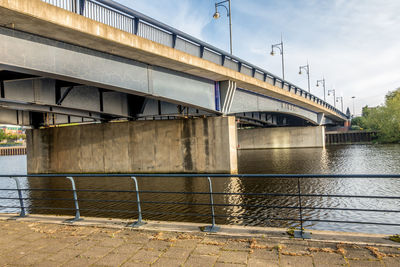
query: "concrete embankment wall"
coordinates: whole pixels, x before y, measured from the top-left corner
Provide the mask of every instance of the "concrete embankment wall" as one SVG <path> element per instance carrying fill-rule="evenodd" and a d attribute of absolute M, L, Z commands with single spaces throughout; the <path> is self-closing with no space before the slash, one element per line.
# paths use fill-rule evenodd
<path fill-rule="evenodd" d="M 367 144 L 372 143 L 372 140 L 376 139 L 377 133 L 378 132 L 370 131 L 350 131 L 344 132 L 334 131 L 332 132 L 327 132 L 326 135 L 326 145 L 333 145 L 354 144 Z"/>
<path fill-rule="evenodd" d="M 76 126 L 29 130 L 27 134 L 27 149 L 28 173 L 237 173 L 237 131 L 234 117 L 211 117 L 213 118 L 155 121 L 142 121 L 96 124 Z"/>
<path fill-rule="evenodd" d="M 285 127 L 269 128 L 247 129 L 238 129 L 238 149 L 259 149 L 282 148 L 294 148 L 317 147 L 325 147 L 325 128 L 322 126 L 312 126 L 308 127 Z"/>

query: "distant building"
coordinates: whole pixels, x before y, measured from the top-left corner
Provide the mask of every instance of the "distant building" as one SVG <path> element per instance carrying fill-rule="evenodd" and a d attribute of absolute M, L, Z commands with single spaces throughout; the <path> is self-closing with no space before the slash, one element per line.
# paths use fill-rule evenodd
<path fill-rule="evenodd" d="M 20 135 L 25 134 L 25 129 L 21 127 L 17 126 L 6 126 L 2 125 L 4 126 L 0 126 L 0 130 L 4 132 L 6 134 Z"/>

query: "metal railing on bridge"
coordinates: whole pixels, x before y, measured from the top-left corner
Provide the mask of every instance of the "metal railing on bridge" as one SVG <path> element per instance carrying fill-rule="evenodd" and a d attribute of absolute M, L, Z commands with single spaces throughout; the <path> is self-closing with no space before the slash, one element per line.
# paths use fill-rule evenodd
<path fill-rule="evenodd" d="M 259 225 L 266 221 L 286 222 L 297 227 L 295 237 L 310 238 L 304 230 L 305 223 L 323 223 L 373 225 L 396 227 L 400 225 L 400 220 L 393 220 L 399 216 L 392 216 L 390 221 L 351 220 L 327 219 L 305 215 L 308 211 L 341 212 L 354 212 L 396 214 L 400 213 L 400 209 L 386 207 L 377 204 L 378 200 L 400 201 L 400 196 L 371 194 L 329 194 L 304 192 L 304 179 L 319 179 L 324 182 L 328 179 L 391 179 L 395 181 L 400 181 L 400 175 L 322 175 L 244 174 L 237 175 L 223 174 L 40 174 L 35 175 L 0 175 L 0 179 L 15 179 L 16 188 L 0 186 L 0 209 L 16 212 L 19 208 L 21 217 L 27 216 L 27 210 L 35 211 L 44 210 L 55 210 L 59 212 L 74 211 L 76 216 L 69 222 L 81 220 L 81 213 L 98 212 L 137 214 L 137 221 L 129 226 L 137 227 L 144 224 L 143 216 L 157 218 L 167 215 L 174 220 L 179 217 L 189 217 L 192 222 L 198 222 L 195 217 L 209 218 L 211 224 L 202 230 L 214 232 L 219 230 L 216 224 L 216 219 L 231 218 L 242 221 L 250 219 L 256 219 Z M 258 188 L 263 183 L 278 179 L 290 181 L 292 185 L 284 184 L 290 189 L 284 192 L 268 191 L 247 191 L 231 189 L 226 192 L 226 184 L 223 190 L 216 191 L 212 188 L 222 179 L 237 179 L 244 180 L 253 179 L 256 183 L 254 188 Z M 198 179 L 206 190 L 198 191 L 181 191 L 172 186 L 176 190 L 154 190 L 154 181 L 171 183 L 171 179 Z M 310 205 L 310 199 L 332 199 L 332 198 L 349 200 L 360 199 L 372 199 L 374 208 L 365 208 L 342 206 L 327 201 L 323 206 Z M 124 185 L 119 180 L 118 185 L 124 189 L 109 189 L 110 184 L 105 188 L 78 188 L 75 183 L 75 179 L 95 179 L 96 184 L 101 183 L 101 179 L 112 179 L 113 184 L 118 179 L 124 179 Z M 28 179 L 39 179 L 39 184 L 47 183 L 52 184 L 53 188 L 45 187 L 21 188 L 21 178 Z M 218 208 L 241 209 L 253 209 L 251 214 L 233 212 L 222 214 L 214 211 Z M 31 203 L 35 201 L 49 201 L 53 204 L 63 202 L 74 203 L 74 207 L 59 205 L 36 206 Z M 203 207 L 202 212 L 180 212 L 171 207 L 175 206 L 186 207 Z M 56 178 L 72 182 L 69 188 L 55 187 L 53 182 Z M 290 202 L 285 200 L 286 205 L 277 203 L 270 199 L 275 197 L 291 198 L 295 200 Z M 143 183 L 151 179 L 150 188 L 140 189 L 138 182 L 138 177 Z M 101 207 L 92 207 L 80 208 L 80 204 L 85 203 L 101 203 Z M 242 199 L 252 197 L 262 200 L 255 202 L 247 202 Z M 119 199 L 108 199 L 103 196 L 113 193 Z M 195 199 L 194 196 L 208 197 L 208 201 Z M 54 197 L 54 193 L 60 193 L 67 194 L 62 197 Z M 172 198 L 177 195 L 185 196 L 184 200 Z M 121 194 L 128 194 L 131 198 L 121 199 Z M 40 194 L 31 196 L 25 192 L 35 192 Z M 146 201 L 141 200 L 144 194 L 149 196 Z M 283 215 L 285 210 L 290 210 L 290 215 Z M 118 203 L 126 205 L 126 209 L 119 207 Z M 126 188 L 132 179 L 131 190 Z M 161 209 L 163 205 L 169 207 L 166 211 Z M 18 201 L 19 205 L 14 204 L 9 201 Z M 393 206 L 398 208 L 398 201 Z M 239 201 L 232 198 L 241 197 Z M 152 210 L 155 205 L 161 206 Z M 51 179 L 44 183 L 43 179 Z M 360 188 L 361 193 L 366 189 Z M 167 196 L 165 200 L 160 196 Z M 103 207 L 107 203 L 110 207 Z"/>
<path fill-rule="evenodd" d="M 42 1 L 79 14 L 86 17 L 94 20 L 153 41 L 179 50 L 223 66 L 279 87 L 285 90 L 296 94 L 312 101 L 334 112 L 343 117 L 347 116 L 338 109 L 314 95 L 287 81 L 265 70 L 235 56 L 176 29 L 111 0 L 42 0 Z"/>

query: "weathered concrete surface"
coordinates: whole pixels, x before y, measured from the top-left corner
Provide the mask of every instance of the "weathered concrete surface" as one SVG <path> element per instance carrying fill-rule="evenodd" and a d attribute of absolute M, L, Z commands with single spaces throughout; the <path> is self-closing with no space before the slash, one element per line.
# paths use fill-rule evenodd
<path fill-rule="evenodd" d="M 14 221 L 9 221 L 7 215 L 0 215 L 0 266 L 151 266 L 274 266 L 380 266 L 392 267 L 400 265 L 400 249 L 397 243 L 385 245 L 373 243 L 340 242 L 329 240 L 297 240 L 282 236 L 251 236 L 250 231 L 248 236 L 234 235 L 211 235 L 199 232 L 169 231 L 165 229 L 151 230 L 133 229 L 119 225 L 114 221 L 104 220 L 105 223 L 90 226 L 83 221 L 76 225 L 70 225 L 60 223 L 64 218 L 56 217 L 34 216 Z M 86 218 L 90 221 L 95 218 Z"/>
<path fill-rule="evenodd" d="M 27 132 L 27 151 L 28 173 L 206 173 L 237 173 L 237 152 L 236 123 L 234 117 L 213 117 L 211 118 L 156 121 L 140 121 L 85 125 L 31 130 Z"/>
<path fill-rule="evenodd" d="M 239 149 L 259 149 L 282 148 L 294 148 L 317 147 L 325 147 L 325 128 L 322 126 L 313 127 L 288 127 L 270 128 L 248 129 L 242 129 L 238 130 L 238 139 Z"/>
<path fill-rule="evenodd" d="M 117 29 L 82 16 L 45 3 L 39 0 L 0 0 L 0 25 L 30 33 L 100 51 L 151 64 L 217 81 L 231 80 L 236 81 L 238 87 L 281 99 L 326 115 L 340 121 L 344 119 L 333 111 L 303 97 L 242 73 L 172 48 Z"/>

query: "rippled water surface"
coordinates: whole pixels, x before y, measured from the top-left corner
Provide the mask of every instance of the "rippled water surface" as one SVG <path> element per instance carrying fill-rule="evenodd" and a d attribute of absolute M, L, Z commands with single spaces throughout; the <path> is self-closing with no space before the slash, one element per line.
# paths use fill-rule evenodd
<path fill-rule="evenodd" d="M 279 149 L 246 151 L 239 151 L 239 173 L 348 174 L 400 174 L 400 145 L 353 145 L 351 146 L 336 146 L 323 149 Z M 290 208 L 281 209 L 260 207 L 260 205 L 294 207 L 298 205 L 298 197 L 239 195 L 216 195 L 214 201 L 218 203 L 238 204 L 243 206 L 217 206 L 216 213 L 222 216 L 217 218 L 217 223 L 238 223 L 248 225 L 277 226 L 285 227 L 298 225 L 296 221 L 283 221 L 277 219 L 288 218 L 298 219 L 299 215 L 298 210 Z M 132 218 L 136 218 L 136 206 L 134 193 L 122 191 L 127 190 L 133 190 L 133 181 L 128 178 L 77 178 L 77 187 L 81 189 L 104 189 L 121 191 L 113 193 L 101 192 L 78 192 L 79 199 L 100 200 L 125 200 L 125 203 L 81 201 L 81 215 Z M 200 204 L 209 203 L 209 196 L 204 194 L 193 195 L 152 193 L 141 193 L 141 199 L 144 203 L 142 207 L 145 219 L 172 220 L 179 220 L 209 223 L 210 219 L 201 215 L 210 213 L 209 207 Z M 400 196 L 400 179 L 356 179 L 331 178 L 327 179 L 301 179 L 301 192 L 307 194 L 328 194 Z M 214 192 L 245 193 L 297 193 L 297 179 L 213 178 Z M 319 198 L 303 198 L 302 203 L 304 207 L 350 208 L 384 210 L 400 210 L 400 200 L 353 198 Z M 372 212 L 338 211 L 315 209 L 304 209 L 303 218 L 318 220 L 362 221 L 392 223 L 400 223 L 400 214 L 388 212 Z M 140 191 L 208 192 L 208 184 L 206 178 L 139 178 Z M 315 229 L 387 233 L 399 233 L 400 227 L 318 222 L 308 222 L 305 227 Z M 49 192 L 27 191 L 26 196 L 38 198 L 44 197 L 50 199 L 43 201 L 35 200 L 28 204 L 44 207 L 73 208 L 72 201 L 50 200 L 56 198 L 71 198 L 71 192 Z M 26 156 L 15 156 L 13 157 L 0 157 L 0 173 L 26 173 Z M 21 179 L 24 186 L 32 188 L 70 188 L 70 182 L 64 178 L 41 179 L 32 178 L 28 181 Z M 35 209 L 30 212 L 74 214 L 72 210 Z M 11 179 L 0 180 L 0 186 L 10 188 L 16 185 Z M 198 205 L 177 205 L 173 202 L 194 203 Z M 15 194 L 2 191 L 1 196 Z M 171 202 L 168 204 L 153 203 L 161 201 Z M 17 209 L 3 209 L 8 213 Z M 164 214 L 174 212 L 174 216 Z"/>

